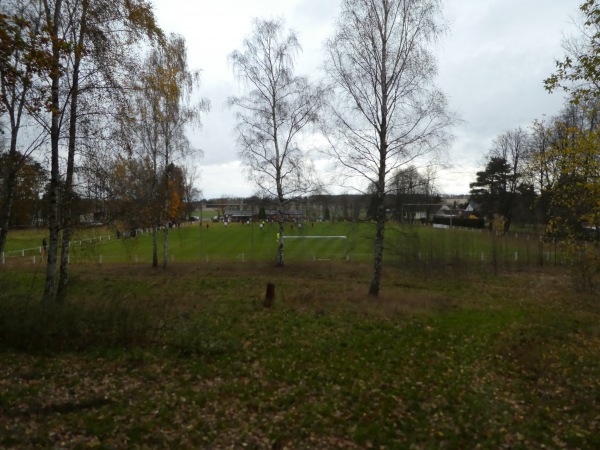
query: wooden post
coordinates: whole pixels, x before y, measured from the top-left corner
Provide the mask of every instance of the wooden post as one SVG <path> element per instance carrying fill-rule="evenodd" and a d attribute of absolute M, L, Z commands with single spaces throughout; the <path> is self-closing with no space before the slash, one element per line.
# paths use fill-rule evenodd
<path fill-rule="evenodd" d="M 275 284 L 271 283 L 267 283 L 265 299 L 263 305 L 265 308 L 269 308 L 273 305 L 275 298 Z"/>

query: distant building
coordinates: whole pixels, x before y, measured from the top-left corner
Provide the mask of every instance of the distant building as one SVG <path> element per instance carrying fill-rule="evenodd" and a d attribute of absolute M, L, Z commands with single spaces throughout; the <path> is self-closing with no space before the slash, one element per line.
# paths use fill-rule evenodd
<path fill-rule="evenodd" d="M 232 222 L 246 222 L 253 218 L 253 212 L 248 210 L 224 210 L 224 217 Z"/>

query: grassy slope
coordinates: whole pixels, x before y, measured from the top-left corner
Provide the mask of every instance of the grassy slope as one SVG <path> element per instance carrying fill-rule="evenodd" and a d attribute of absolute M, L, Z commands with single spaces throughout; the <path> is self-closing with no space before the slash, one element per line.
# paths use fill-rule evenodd
<path fill-rule="evenodd" d="M 42 278 L 32 268 L 0 271 L 0 343 L 2 362 L 0 375 L 0 447 L 95 447 L 280 448 L 472 448 L 478 445 L 488 448 L 593 448 L 599 446 L 600 309 L 594 297 L 573 293 L 562 272 L 516 273 L 495 276 L 454 271 L 450 265 L 440 273 L 412 271 L 387 266 L 380 300 L 365 298 L 369 266 L 332 262 L 296 263 L 280 270 L 267 263 L 240 264 L 176 264 L 167 270 L 115 265 L 73 267 L 71 303 L 59 309 L 40 309 L 35 296 Z M 275 308 L 263 309 L 261 303 L 267 281 L 277 284 Z"/>

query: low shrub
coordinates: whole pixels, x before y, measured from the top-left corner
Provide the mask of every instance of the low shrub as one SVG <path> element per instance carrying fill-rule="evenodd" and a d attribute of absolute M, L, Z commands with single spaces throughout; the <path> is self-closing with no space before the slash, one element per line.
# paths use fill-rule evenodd
<path fill-rule="evenodd" d="M 3 303 L 3 312 L 0 318 L 0 348 L 36 352 L 59 351 L 77 351 L 93 348 L 109 347 L 107 348 L 140 346 L 149 345 L 152 341 L 155 328 L 148 315 L 138 308 L 116 301 L 100 304 L 67 303 L 63 304 L 44 304 L 38 300 L 23 301 L 22 299 L 14 300 L 7 299 Z"/>

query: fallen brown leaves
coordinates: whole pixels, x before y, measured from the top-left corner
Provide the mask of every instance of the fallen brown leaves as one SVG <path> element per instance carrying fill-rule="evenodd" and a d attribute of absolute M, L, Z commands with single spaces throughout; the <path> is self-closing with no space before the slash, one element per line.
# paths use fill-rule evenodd
<path fill-rule="evenodd" d="M 114 269 L 79 275 L 83 282 L 109 296 L 128 287 L 131 302 L 139 301 L 152 324 L 159 323 L 152 342 L 123 349 L 110 343 L 100 348 L 50 352 L 38 355 L 4 350 L 0 370 L 0 448 L 234 448 L 277 449 L 490 447 L 495 448 L 590 448 L 600 441 L 600 336 L 597 324 L 600 307 L 588 297 L 567 293 L 562 275 L 516 273 L 495 277 L 403 276 L 400 272 L 388 283 L 384 299 L 373 301 L 354 292 L 361 281 L 354 266 L 312 268 L 274 272 L 279 294 L 273 309 L 262 309 L 260 300 L 268 274 L 263 267 L 242 269 L 225 266 L 202 269 L 185 267 L 159 274 L 142 268 L 125 275 Z M 160 291 L 160 279 L 172 276 L 167 292 Z M 143 297 L 151 283 L 152 298 Z M 97 283 L 97 277 L 115 284 Z M 103 301 L 102 295 L 85 301 Z"/>

